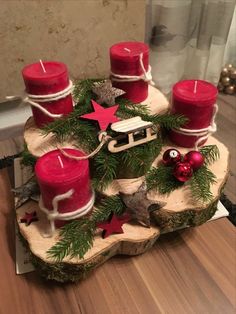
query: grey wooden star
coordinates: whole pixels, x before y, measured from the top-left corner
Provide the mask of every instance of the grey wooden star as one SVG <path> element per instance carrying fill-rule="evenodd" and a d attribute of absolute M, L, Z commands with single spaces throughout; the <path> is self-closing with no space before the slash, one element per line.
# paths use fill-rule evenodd
<path fill-rule="evenodd" d="M 12 190 L 15 194 L 17 201 L 15 207 L 17 208 L 19 207 L 29 200 L 32 200 L 30 199 L 37 201 L 39 200 L 39 195 L 40 193 L 38 184 L 34 177 L 27 182 L 21 186 Z"/>
<path fill-rule="evenodd" d="M 106 80 L 102 82 L 97 82 L 93 84 L 92 90 L 98 97 L 98 99 L 96 101 L 101 104 L 101 103 L 105 103 L 110 106 L 114 105 L 115 103 L 115 98 L 116 98 L 126 93 L 122 90 L 117 88 L 112 87 L 112 84 L 110 80 Z"/>
<path fill-rule="evenodd" d="M 136 220 L 141 224 L 145 226 L 150 227 L 151 222 L 150 221 L 150 216 L 152 212 L 161 208 L 165 206 L 166 203 L 158 201 L 150 200 L 147 198 L 147 194 L 146 185 L 144 182 L 139 189 L 138 190 L 138 191 L 132 194 L 125 194 L 121 193 L 121 197 L 123 201 L 127 208 L 127 212 L 130 214 L 132 219 Z"/>

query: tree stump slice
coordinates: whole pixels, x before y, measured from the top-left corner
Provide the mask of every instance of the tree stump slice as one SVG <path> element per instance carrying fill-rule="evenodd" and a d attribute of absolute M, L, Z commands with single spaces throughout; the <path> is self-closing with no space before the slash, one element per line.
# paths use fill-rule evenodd
<path fill-rule="evenodd" d="M 16 210 L 19 230 L 24 241 L 29 248 L 33 263 L 39 271 L 42 276 L 59 281 L 76 281 L 85 276 L 88 272 L 106 261 L 113 256 L 118 254 L 133 255 L 141 254 L 153 246 L 160 234 L 172 231 L 181 228 L 199 225 L 210 219 L 215 213 L 220 195 L 227 178 L 229 153 L 226 147 L 212 136 L 207 144 L 217 145 L 220 151 L 221 158 L 209 167 L 217 178 L 217 183 L 211 187 L 214 198 L 210 203 L 206 204 L 197 203 L 192 200 L 190 192 L 186 186 L 172 192 L 169 196 L 163 196 L 152 190 L 148 195 L 149 199 L 165 203 L 161 209 L 152 212 L 152 222 L 150 228 L 135 224 L 128 223 L 123 226 L 124 234 L 112 235 L 106 239 L 102 239 L 100 230 L 96 235 L 93 247 L 88 251 L 83 259 L 76 258 L 70 259 L 66 257 L 59 263 L 49 259 L 46 253 L 58 240 L 58 230 L 52 238 L 44 238 L 43 235 L 49 225 L 44 213 L 40 211 L 37 203 L 32 201 L 28 202 Z M 127 179 L 115 180 L 105 192 L 106 195 L 114 195 L 120 192 L 131 194 L 136 192 L 144 181 L 144 176 L 136 179 Z M 19 222 L 21 217 L 27 212 L 31 212 L 36 211 L 39 218 L 39 222 L 34 222 L 28 226 Z M 173 145 L 164 147 L 162 154 L 155 160 L 154 165 L 159 162 L 164 151 Z M 187 152 L 187 149 L 177 147 L 183 153 Z"/>
<path fill-rule="evenodd" d="M 160 230 L 157 226 L 153 226 L 150 228 L 145 228 L 140 225 L 135 225 L 128 223 L 122 226 L 124 233 L 122 234 L 115 234 L 103 239 L 101 235 L 102 231 L 98 228 L 95 238 L 93 246 L 85 255 L 83 259 L 75 258 L 70 259 L 66 256 L 62 262 L 58 263 L 50 259 L 47 255 L 47 251 L 57 242 L 59 235 L 58 229 L 52 238 L 45 238 L 44 236 L 49 227 L 49 223 L 44 213 L 39 208 L 37 202 L 29 201 L 16 210 L 16 217 L 20 234 L 24 242 L 30 250 L 32 262 L 41 275 L 49 279 L 65 282 L 66 281 L 76 281 L 84 276 L 88 271 L 93 269 L 112 257 L 112 256 L 120 254 L 131 255 L 136 255 L 141 254 L 148 250 L 153 245 L 160 234 Z M 28 227 L 24 223 L 20 223 L 20 219 L 24 216 L 25 212 L 31 212 L 35 210 L 40 221 L 32 222 Z"/>
<path fill-rule="evenodd" d="M 174 191 L 168 195 L 162 195 L 155 191 L 150 191 L 148 194 L 148 199 L 166 203 L 166 205 L 160 209 L 152 213 L 152 217 L 160 228 L 162 234 L 163 233 L 170 232 L 183 227 L 200 225 L 210 219 L 214 214 L 217 208 L 217 204 L 228 176 L 229 168 L 229 152 L 225 145 L 213 137 L 210 137 L 205 145 L 217 145 L 220 152 L 220 159 L 208 167 L 216 175 L 216 184 L 211 186 L 211 191 L 214 197 L 210 203 L 205 203 L 197 202 L 192 199 L 190 190 L 186 185 Z M 120 193 L 131 194 L 136 193 L 144 180 L 144 177 L 133 179 L 122 179 L 114 180 L 112 183 L 103 193 L 108 196 L 115 195 Z M 183 154 L 187 153 L 190 149 L 179 147 L 169 143 L 169 144 L 163 147 L 162 151 L 153 164 L 154 167 L 162 160 L 162 156 L 165 151 L 170 148 L 176 148 Z"/>
<path fill-rule="evenodd" d="M 30 117 L 26 123 L 24 131 L 24 139 L 27 145 L 28 149 L 31 154 L 37 158 L 48 152 L 57 148 L 58 143 L 52 133 L 48 134 L 47 136 L 43 135 L 42 131 L 35 125 L 33 117 Z M 165 96 L 157 89 L 153 86 L 149 86 L 149 94 L 148 98 L 141 103 L 146 105 L 150 112 L 150 114 L 161 114 L 167 112 L 169 109 L 169 103 Z M 72 139 L 67 141 L 59 144 L 61 147 L 76 148 L 76 144 Z"/>

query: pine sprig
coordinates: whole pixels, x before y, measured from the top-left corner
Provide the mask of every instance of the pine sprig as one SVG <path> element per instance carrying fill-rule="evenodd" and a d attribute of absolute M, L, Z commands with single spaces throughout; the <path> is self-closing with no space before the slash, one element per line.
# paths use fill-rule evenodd
<path fill-rule="evenodd" d="M 34 167 L 37 160 L 37 158 L 32 155 L 29 151 L 27 146 L 25 143 L 24 148 L 24 149 L 20 155 L 21 159 L 22 157 L 21 163 L 25 166 L 29 166 Z"/>
<path fill-rule="evenodd" d="M 218 147 L 215 145 L 207 145 L 202 147 L 201 147 L 199 151 L 205 158 L 205 165 L 210 165 L 216 161 L 220 156 L 220 153 Z"/>
<path fill-rule="evenodd" d="M 191 189 L 192 196 L 196 201 L 200 201 L 207 202 L 213 199 L 213 195 L 211 191 L 210 188 L 212 184 L 216 183 L 216 178 L 214 174 L 207 168 L 204 164 L 201 168 L 194 172 L 192 177 L 189 181 L 190 191 Z"/>
<path fill-rule="evenodd" d="M 86 79 L 84 80 L 79 80 L 74 84 L 73 97 L 76 103 L 82 103 L 88 105 L 88 104 L 93 97 L 93 99 L 97 96 L 92 92 L 92 88 L 94 84 L 95 83 L 104 81 L 104 79 Z"/>
<path fill-rule="evenodd" d="M 90 218 L 82 218 L 79 220 L 75 220 L 61 228 L 59 234 L 59 241 L 52 247 L 47 251 L 48 256 L 53 259 L 57 262 L 61 262 L 67 255 L 70 258 L 76 257 L 83 258 L 87 251 L 93 246 L 94 236 L 96 229 L 96 227 L 99 222 L 106 221 L 112 213 L 120 215 L 124 212 L 125 208 L 124 204 L 119 196 L 113 196 L 111 197 L 107 197 L 101 201 L 101 202 L 93 212 Z"/>
<path fill-rule="evenodd" d="M 162 164 L 161 164 L 157 167 L 153 167 L 148 173 L 146 177 L 147 187 L 148 190 L 156 190 L 161 194 L 168 194 L 184 185 L 183 184 L 183 183 L 177 180 L 173 175 L 173 167 L 168 167 Z"/>
<path fill-rule="evenodd" d="M 52 258 L 58 262 L 62 261 L 67 255 L 71 258 L 78 256 L 83 259 L 84 254 L 92 247 L 93 241 L 94 224 L 88 220 L 83 218 L 79 220 L 75 220 L 68 224 L 62 227 L 59 234 L 60 240 L 52 247 L 47 251 L 48 256 Z"/>
<path fill-rule="evenodd" d="M 182 126 L 188 122 L 188 120 L 185 116 L 177 114 L 163 114 L 161 115 L 151 115 L 146 117 L 146 120 L 149 121 L 153 122 L 153 124 L 157 125 L 161 125 L 159 126 L 162 127 L 168 130 L 175 128 L 178 128 Z"/>
<path fill-rule="evenodd" d="M 162 142 L 160 138 L 157 139 L 152 141 L 147 143 L 147 144 L 134 147 L 126 151 L 120 153 L 120 160 L 122 160 L 124 167 L 125 168 L 129 169 L 129 171 L 136 174 L 136 176 L 140 176 L 147 172 L 150 167 L 150 165 L 159 154 L 162 148 L 163 143 Z"/>
<path fill-rule="evenodd" d="M 151 115 L 147 105 L 141 104 L 134 104 L 128 100 L 124 99 L 121 99 L 116 102 L 119 104 L 119 108 L 118 115 L 123 118 L 130 118 L 136 116 L 140 116 L 143 120 L 152 122 L 154 125 L 158 125 L 168 130 L 172 129 L 173 128 L 178 128 L 182 126 L 188 122 L 188 120 L 185 116 L 176 114 L 165 114 L 157 115 L 159 114 L 153 115 Z"/>
<path fill-rule="evenodd" d="M 112 154 L 108 151 L 101 151 L 100 153 L 96 155 L 93 161 L 93 187 L 96 189 L 100 190 L 104 190 L 107 186 L 110 183 L 116 178 L 119 161 L 115 154 Z"/>

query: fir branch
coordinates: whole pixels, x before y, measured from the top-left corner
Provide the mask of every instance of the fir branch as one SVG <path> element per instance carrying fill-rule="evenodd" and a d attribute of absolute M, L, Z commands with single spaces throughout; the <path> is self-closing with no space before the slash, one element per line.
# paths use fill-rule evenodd
<path fill-rule="evenodd" d="M 94 238 L 94 234 L 96 230 L 96 227 L 99 222 L 106 221 L 113 212 L 117 215 L 120 215 L 124 212 L 125 208 L 124 204 L 119 196 L 113 196 L 111 197 L 107 197 L 101 201 L 101 202 L 98 206 L 94 211 L 90 218 L 82 218 L 79 220 L 75 220 L 67 224 L 60 229 L 59 234 L 59 241 L 52 247 L 47 251 L 48 256 L 53 259 L 57 262 L 61 262 L 67 255 L 70 258 L 76 257 L 83 258 L 86 253 L 93 245 Z"/>
<path fill-rule="evenodd" d="M 162 127 L 167 129 L 178 128 L 182 126 L 188 122 L 188 120 L 185 116 L 181 115 L 173 114 L 168 113 L 159 115 L 158 114 L 154 115 L 151 115 L 147 105 L 141 104 L 134 104 L 128 100 L 124 99 L 120 99 L 120 100 L 116 102 L 119 104 L 118 116 L 122 118 L 130 118 L 136 116 L 140 116 L 143 120 L 152 122 L 155 125 L 159 125 Z"/>
<path fill-rule="evenodd" d="M 161 164 L 157 167 L 153 167 L 148 173 L 146 177 L 147 187 L 148 190 L 152 190 L 152 189 L 156 190 L 161 194 L 168 194 L 178 188 L 184 185 L 183 184 L 183 183 L 179 181 L 174 177 L 173 172 L 173 167 L 168 167 L 162 164 Z"/>
<path fill-rule="evenodd" d="M 34 167 L 37 160 L 37 158 L 32 155 L 29 151 L 26 144 L 24 145 L 24 149 L 20 155 L 21 159 L 22 157 L 21 163 L 25 166 L 29 166 Z"/>
<path fill-rule="evenodd" d="M 119 106 L 117 113 L 118 116 L 124 119 L 131 118 L 137 116 L 142 116 L 142 118 L 145 114 L 145 116 L 149 114 L 149 110 L 146 104 L 135 104 L 133 103 L 129 100 L 122 98 L 121 98 L 115 102 L 120 105 Z"/>
<path fill-rule="evenodd" d="M 146 118 L 147 121 L 149 121 L 153 122 L 153 124 L 159 125 L 164 128 L 168 130 L 175 128 L 178 128 L 182 126 L 188 122 L 188 120 L 185 116 L 176 114 L 165 113 L 167 114 L 157 115 L 151 115 L 147 117 Z"/>
<path fill-rule="evenodd" d="M 157 139 L 147 143 L 143 145 L 141 145 L 131 148 L 128 150 L 124 151 L 119 154 L 119 159 L 122 160 L 124 167 L 125 168 L 129 169 L 130 172 L 135 173 L 136 176 L 142 175 L 148 171 L 150 167 L 150 165 L 159 154 L 162 148 L 162 143 L 160 138 L 157 138 Z"/>
<path fill-rule="evenodd" d="M 93 166 L 93 179 L 92 183 L 94 188 L 100 190 L 104 190 L 107 186 L 110 183 L 115 179 L 117 175 L 117 171 L 119 163 L 119 160 L 116 155 L 111 153 L 106 150 L 104 151 L 105 150 L 101 151 L 95 156 Z"/>
<path fill-rule="evenodd" d="M 75 220 L 70 223 L 63 226 L 60 230 L 59 236 L 60 240 L 52 247 L 47 251 L 48 256 L 52 258 L 57 262 L 62 261 L 67 255 L 71 258 L 76 257 L 74 256 L 79 256 L 79 258 L 83 258 L 84 254 L 92 247 L 93 241 L 93 234 L 95 227 L 93 223 L 91 223 L 88 219 L 83 218 L 79 220 Z"/>
<path fill-rule="evenodd" d="M 105 80 L 103 79 L 87 79 L 83 80 L 80 80 L 76 81 L 74 85 L 73 96 L 76 103 L 82 103 L 86 105 L 88 105 L 88 104 L 92 98 L 95 99 L 96 97 L 96 95 L 92 92 L 92 88 L 95 82 L 101 82 Z"/>
<path fill-rule="evenodd" d="M 192 196 L 196 201 L 200 201 L 207 202 L 211 200 L 212 200 L 213 196 L 212 191 L 211 193 L 210 186 L 215 183 L 216 183 L 216 178 L 214 174 L 204 165 L 203 166 L 193 173 L 193 174 L 192 178 L 188 181 L 192 195 Z"/>
<path fill-rule="evenodd" d="M 205 161 L 204 163 L 205 165 L 209 165 L 215 162 L 220 157 L 220 153 L 218 147 L 215 145 L 207 145 L 202 147 L 201 147 L 199 151 L 205 157 Z"/>
<path fill-rule="evenodd" d="M 120 196 L 116 195 L 115 196 L 105 197 L 98 206 L 98 208 L 94 210 L 93 215 L 92 213 L 91 221 L 95 222 L 96 224 L 100 222 L 106 221 L 109 218 L 111 213 L 113 212 L 115 214 L 119 216 L 120 215 L 124 212 L 125 208 L 125 206 Z"/>

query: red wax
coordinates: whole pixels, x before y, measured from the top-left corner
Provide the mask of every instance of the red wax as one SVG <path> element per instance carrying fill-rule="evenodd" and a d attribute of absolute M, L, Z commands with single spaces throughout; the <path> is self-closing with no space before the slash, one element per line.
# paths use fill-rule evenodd
<path fill-rule="evenodd" d="M 181 114 L 187 117 L 189 121 L 186 125 L 182 126 L 183 128 L 196 130 L 205 128 L 209 127 L 211 123 L 213 112 L 213 107 L 216 102 L 218 92 L 216 87 L 210 83 L 206 81 L 200 80 L 184 80 L 175 84 L 173 88 L 172 99 L 172 113 Z M 180 146 L 189 148 L 194 147 L 195 142 L 200 138 L 196 136 L 190 136 L 181 134 L 171 130 L 170 135 L 170 139 L 176 144 Z M 195 82 L 197 82 L 196 86 L 195 93 L 194 91 Z M 203 144 L 204 142 L 200 143 Z"/>
<path fill-rule="evenodd" d="M 58 202 L 58 212 L 63 213 L 72 212 L 82 207 L 88 203 L 92 196 L 92 192 L 90 184 L 89 165 L 88 160 L 77 161 L 73 159 L 66 157 L 58 150 L 54 150 L 47 153 L 38 159 L 35 168 L 35 173 L 39 184 L 43 202 L 45 207 L 49 210 L 53 210 L 52 201 L 55 196 L 66 193 L 73 188 L 74 192 L 70 198 Z M 78 156 L 85 156 L 80 150 L 66 148 L 65 151 L 71 155 Z M 56 221 L 57 228 L 65 223 L 62 221 Z M 59 157 L 61 159 L 60 163 Z M 61 161 L 63 165 L 62 168 Z"/>
<path fill-rule="evenodd" d="M 65 89 L 69 84 L 69 79 L 67 67 L 64 63 L 58 62 L 47 61 L 43 61 L 46 73 L 42 69 L 40 62 L 28 65 L 22 69 L 22 73 L 26 88 L 26 92 L 33 95 L 46 95 L 56 93 Z M 73 109 L 73 102 L 71 94 L 70 94 L 64 98 L 57 100 L 49 102 L 40 102 L 39 104 L 52 113 L 57 114 L 69 114 Z M 53 121 L 53 119 L 47 116 L 37 108 L 32 107 L 33 114 L 36 125 L 40 127 Z"/>
<path fill-rule="evenodd" d="M 112 46 L 110 49 L 110 56 L 111 72 L 119 75 L 138 76 L 143 74 L 139 59 L 142 52 L 143 54 L 143 64 L 146 71 L 148 71 L 149 61 L 149 47 L 145 44 L 141 42 L 122 42 Z M 148 83 L 141 80 L 132 82 L 120 82 L 112 81 L 112 86 L 116 87 L 125 91 L 127 93 L 122 96 L 130 100 L 135 103 L 143 102 L 148 96 Z M 112 75 L 110 79 L 112 80 Z"/>

